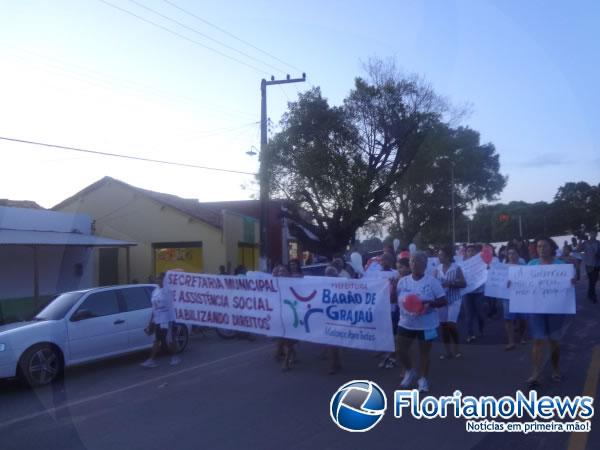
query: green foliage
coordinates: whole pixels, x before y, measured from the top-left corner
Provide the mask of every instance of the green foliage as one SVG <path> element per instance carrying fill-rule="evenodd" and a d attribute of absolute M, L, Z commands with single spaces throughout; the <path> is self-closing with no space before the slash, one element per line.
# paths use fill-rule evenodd
<path fill-rule="evenodd" d="M 388 215 L 392 220 L 390 228 L 391 234 L 400 238 L 403 243 L 411 242 L 418 233 L 425 242 L 437 243 L 451 242 L 452 234 L 452 193 L 454 188 L 455 216 L 457 223 L 463 221 L 462 214 L 472 206 L 474 202 L 484 200 L 491 201 L 502 191 L 506 183 L 506 178 L 500 174 L 499 158 L 492 144 L 481 144 L 479 133 L 469 128 L 460 127 L 453 129 L 444 124 L 439 124 L 436 128 L 404 177 L 395 184 L 392 197 L 387 208 Z"/>
<path fill-rule="evenodd" d="M 389 199 L 393 187 L 404 175 L 430 135 L 440 124 L 446 105 L 430 87 L 415 77 L 404 77 L 378 64 L 370 65 L 370 80 L 357 78 L 354 87 L 341 106 L 330 106 L 318 87 L 299 95 L 297 102 L 290 102 L 288 111 L 281 120 L 281 131 L 274 136 L 268 146 L 269 180 L 274 196 L 292 200 L 286 215 L 300 226 L 292 231 L 308 247 L 322 254 L 329 255 L 345 250 L 346 246 L 353 242 L 356 230 L 381 213 L 383 206 Z M 309 238 L 310 233 L 318 236 L 318 244 Z"/>
<path fill-rule="evenodd" d="M 485 205 L 478 207 L 471 225 L 471 241 L 492 242 L 507 241 L 513 237 L 519 236 L 519 218 L 520 218 L 523 237 L 532 238 L 541 234 L 552 235 L 575 234 L 580 228 L 582 224 L 588 230 L 596 226 L 600 220 L 600 184 L 595 186 L 582 182 L 575 183 L 570 182 L 559 188 L 553 202 L 549 203 L 545 202 L 530 203 L 522 202 L 511 202 L 507 204 Z M 500 214 L 508 214 L 509 220 L 505 222 L 500 221 Z"/>

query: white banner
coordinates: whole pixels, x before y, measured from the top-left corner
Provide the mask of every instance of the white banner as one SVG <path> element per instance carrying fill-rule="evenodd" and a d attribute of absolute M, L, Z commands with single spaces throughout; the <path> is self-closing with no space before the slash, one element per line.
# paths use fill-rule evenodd
<path fill-rule="evenodd" d="M 461 294 L 464 295 L 474 291 L 485 283 L 487 279 L 487 265 L 483 260 L 479 254 L 477 254 L 461 262 L 460 266 L 463 272 L 467 285 L 466 287 L 461 290 Z"/>
<path fill-rule="evenodd" d="M 575 290 L 571 280 L 574 276 L 574 266 L 567 264 L 554 264 L 550 265 L 526 266 L 509 266 L 509 278 L 510 284 L 509 295 L 510 312 L 521 313 L 576 314 L 575 302 Z"/>
<path fill-rule="evenodd" d="M 222 328 L 339 346 L 380 351 L 394 351 L 391 317 L 389 281 L 384 278 L 372 278 L 355 280 L 339 278 L 274 278 L 270 276 L 250 277 L 223 276 L 177 272 L 168 272 L 165 278 L 165 287 L 172 292 L 176 321 L 193 325 Z"/>
<path fill-rule="evenodd" d="M 488 272 L 487 279 L 484 292 L 486 296 L 496 298 L 505 299 L 509 299 L 508 278 L 509 265 L 500 263 L 492 263 Z"/>

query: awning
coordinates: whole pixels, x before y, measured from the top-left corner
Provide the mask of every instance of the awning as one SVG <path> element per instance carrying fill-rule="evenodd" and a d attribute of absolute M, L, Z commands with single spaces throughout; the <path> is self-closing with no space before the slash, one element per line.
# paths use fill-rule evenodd
<path fill-rule="evenodd" d="M 125 247 L 136 246 L 136 243 L 117 240 L 94 235 L 88 235 L 79 233 L 57 232 L 46 231 L 24 230 L 0 229 L 0 245 L 28 245 L 51 246 L 81 246 L 104 247 Z"/>

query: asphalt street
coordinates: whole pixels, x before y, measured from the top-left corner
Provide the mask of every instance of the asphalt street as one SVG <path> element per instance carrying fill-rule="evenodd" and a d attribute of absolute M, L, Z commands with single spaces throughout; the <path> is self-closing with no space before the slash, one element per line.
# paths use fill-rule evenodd
<path fill-rule="evenodd" d="M 204 336 L 193 336 L 180 365 L 171 368 L 166 357 L 155 370 L 138 367 L 147 355 L 137 354 L 68 370 L 63 381 L 47 388 L 31 391 L 12 381 L 0 382 L 0 449 L 83 449 L 90 450 L 113 449 L 305 449 L 480 449 L 575 450 L 600 448 L 600 419 L 595 415 L 590 433 L 577 434 L 557 433 L 467 433 L 464 419 L 394 419 L 390 405 L 387 414 L 374 429 L 366 433 L 348 433 L 337 428 L 329 416 L 329 403 L 334 392 L 343 384 L 354 379 L 372 380 L 379 384 L 387 394 L 389 406 L 400 380 L 399 369 L 378 369 L 379 359 L 372 353 L 349 350 L 342 351 L 343 370 L 335 375 L 327 375 L 327 361 L 323 359 L 323 347 L 305 343 L 298 344 L 298 364 L 291 372 L 282 373 L 274 359 L 274 340 L 265 339 L 224 341 L 211 332 Z M 463 359 L 444 361 L 439 359 L 443 349 L 439 342 L 434 345 L 430 379 L 431 395 L 450 395 L 458 388 L 466 395 L 514 395 L 516 389 L 522 389 L 530 370 L 530 344 L 525 344 L 510 352 L 504 351 L 505 342 L 502 319 L 498 316 L 489 320 L 484 337 L 463 347 Z M 597 394 L 598 378 L 594 368 L 600 367 L 600 305 L 591 304 L 584 296 L 584 281 L 578 285 L 578 310 L 564 329 L 562 363 L 564 379 L 561 383 L 551 382 L 547 369 L 539 394 L 566 395 Z"/>

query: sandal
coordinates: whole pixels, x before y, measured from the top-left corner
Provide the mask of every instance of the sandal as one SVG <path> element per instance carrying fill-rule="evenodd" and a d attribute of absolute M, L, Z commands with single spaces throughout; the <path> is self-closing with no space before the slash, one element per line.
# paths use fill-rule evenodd
<path fill-rule="evenodd" d="M 505 351 L 510 351 L 515 349 L 516 347 L 516 345 L 514 344 L 509 344 L 505 346 Z"/>
<path fill-rule="evenodd" d="M 551 378 L 553 382 L 561 382 L 563 379 L 563 377 L 559 374 L 553 374 Z"/>
<path fill-rule="evenodd" d="M 531 378 L 526 381 L 526 386 L 528 391 L 533 390 L 537 390 L 540 386 L 540 384 L 538 380 L 536 379 L 531 379 Z"/>
<path fill-rule="evenodd" d="M 440 360 L 448 360 L 454 358 L 454 355 L 450 353 L 448 353 L 446 354 L 440 355 Z"/>
<path fill-rule="evenodd" d="M 455 354 L 454 353 L 454 358 L 460 358 L 462 357 L 462 353 L 458 352 Z"/>

